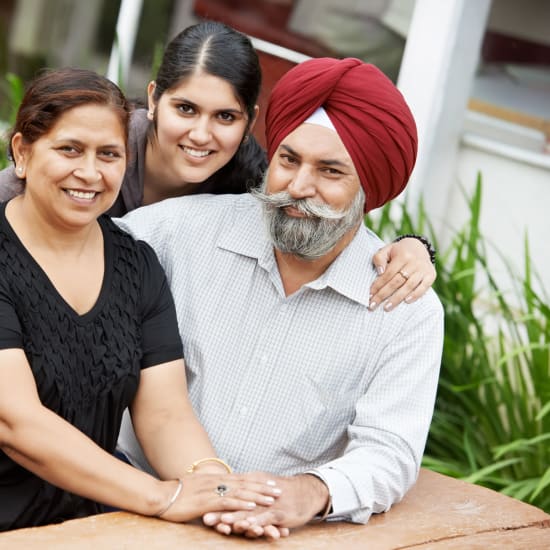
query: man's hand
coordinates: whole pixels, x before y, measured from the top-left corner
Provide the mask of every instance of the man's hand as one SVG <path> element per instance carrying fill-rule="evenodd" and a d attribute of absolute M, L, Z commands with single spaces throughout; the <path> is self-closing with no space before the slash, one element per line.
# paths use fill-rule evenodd
<path fill-rule="evenodd" d="M 275 480 L 282 493 L 273 505 L 268 508 L 259 507 L 253 512 L 244 511 L 240 512 L 214 513 L 205 514 L 202 519 L 205 524 L 213 527 L 221 533 L 226 534 L 234 533 L 253 538 L 263 536 L 270 538 L 277 538 L 288 535 L 288 528 L 301 526 L 305 524 L 318 514 L 325 510 L 328 503 L 329 495 L 328 489 L 324 483 L 315 476 L 304 474 L 299 476 L 270 478 Z"/>

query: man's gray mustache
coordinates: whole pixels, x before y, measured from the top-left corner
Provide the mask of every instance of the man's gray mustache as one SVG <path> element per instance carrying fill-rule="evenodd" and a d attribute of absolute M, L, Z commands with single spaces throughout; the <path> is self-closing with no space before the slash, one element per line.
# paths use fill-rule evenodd
<path fill-rule="evenodd" d="M 323 219 L 327 219 L 338 220 L 343 218 L 346 214 L 345 210 L 341 211 L 336 210 L 326 203 L 321 203 L 308 199 L 293 199 L 288 192 L 281 192 L 273 194 L 268 194 L 255 190 L 253 194 L 266 205 L 272 208 L 279 208 L 292 207 L 305 214 L 310 217 L 315 217 Z"/>

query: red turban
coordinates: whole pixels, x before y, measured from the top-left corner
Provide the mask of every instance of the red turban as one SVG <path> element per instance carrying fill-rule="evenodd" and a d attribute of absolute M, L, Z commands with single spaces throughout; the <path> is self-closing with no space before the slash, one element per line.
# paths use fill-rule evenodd
<path fill-rule="evenodd" d="M 417 150 L 417 134 L 414 119 L 402 95 L 392 82 L 376 67 L 353 58 L 341 59 L 319 58 L 303 62 L 286 73 L 273 88 L 266 113 L 266 132 L 269 161 L 273 157 L 281 141 L 308 118 L 320 105 L 324 108 L 346 148 L 353 162 L 366 196 L 365 211 L 378 208 L 399 194 L 405 187 L 414 166 Z"/>

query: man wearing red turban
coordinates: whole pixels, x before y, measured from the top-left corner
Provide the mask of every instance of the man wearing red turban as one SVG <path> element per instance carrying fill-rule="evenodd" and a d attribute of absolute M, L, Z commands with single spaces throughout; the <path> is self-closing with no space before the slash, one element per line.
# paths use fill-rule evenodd
<path fill-rule="evenodd" d="M 417 149 L 417 134 L 414 119 L 402 95 L 390 80 L 374 66 L 352 58 L 345 59 L 319 58 L 302 63 L 283 76 L 272 91 L 266 115 L 266 132 L 269 160 L 273 157 L 282 139 L 301 124 L 320 107 L 324 109 L 353 161 L 366 196 L 365 210 L 369 211 L 379 207 L 398 195 L 404 188 L 415 164 Z"/>
<path fill-rule="evenodd" d="M 238 246 L 240 253 L 257 258 L 257 270 L 267 269 L 266 275 L 247 282 L 243 298 L 249 305 L 259 299 L 270 313 L 261 324 L 249 350 L 252 355 L 266 346 L 274 352 L 273 370 L 257 366 L 265 378 L 257 378 L 255 390 L 267 399 L 265 407 L 273 413 L 268 444 L 262 438 L 262 451 L 276 455 L 288 477 L 276 478 L 284 493 L 271 508 L 249 520 L 250 514 L 210 514 L 204 520 L 224 532 L 232 531 L 261 535 L 264 524 L 295 528 L 315 518 L 366 522 L 372 513 L 387 511 L 416 481 L 433 410 L 442 348 L 442 308 L 432 291 L 410 307 L 394 310 L 391 320 L 378 311 L 369 313 L 368 282 L 376 275 L 368 266 L 379 241 L 363 224 L 363 211 L 380 207 L 403 191 L 413 168 L 418 147 L 414 119 L 401 93 L 377 68 L 356 59 L 323 59 L 306 61 L 285 74 L 272 91 L 266 117 L 269 166 L 262 187 L 251 194 L 260 201 L 267 237 L 254 236 L 255 245 Z M 239 233 L 256 232 L 257 219 L 241 209 L 238 223 Z M 261 253 L 257 240 L 271 244 L 273 256 Z M 247 370 L 247 376 L 254 376 L 255 368 Z M 286 323 L 278 323 L 283 313 Z"/>
<path fill-rule="evenodd" d="M 273 91 L 266 116 L 270 163 L 262 187 L 249 194 L 182 197 L 130 212 L 122 226 L 151 244 L 165 261 L 181 328 L 191 399 L 217 451 L 237 472 L 264 471 L 275 477 L 283 493 L 267 510 L 208 515 L 203 520 L 220 531 L 275 536 L 274 525 L 284 531 L 316 518 L 366 523 L 372 513 L 384 512 L 399 501 L 416 480 L 434 406 L 443 339 L 442 307 L 431 289 L 419 299 L 388 314 L 381 308 L 369 311 L 369 289 L 376 276 L 371 259 L 382 243 L 363 223 L 364 210 L 379 207 L 403 190 L 414 164 L 416 149 L 415 123 L 400 93 L 376 68 L 355 60 L 314 59 L 299 65 L 282 78 Z M 126 447 L 125 452 L 136 462 L 140 461 Z M 226 492 L 238 490 L 228 485 Z"/>

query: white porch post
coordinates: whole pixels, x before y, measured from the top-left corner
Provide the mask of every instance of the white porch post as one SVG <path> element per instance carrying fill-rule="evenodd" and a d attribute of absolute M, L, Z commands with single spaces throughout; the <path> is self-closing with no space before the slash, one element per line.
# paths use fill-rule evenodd
<path fill-rule="evenodd" d="M 123 87 L 127 84 L 129 70 L 142 8 L 143 0 L 122 0 L 117 20 L 116 34 L 111 53 L 107 74 L 107 78 Z"/>
<path fill-rule="evenodd" d="M 398 86 L 407 100 L 416 119 L 419 137 L 419 150 L 417 162 L 407 190 L 407 201 L 415 208 L 421 194 L 430 219 L 437 230 L 444 218 L 451 186 L 456 183 L 456 159 L 462 123 L 464 118 L 486 25 L 491 0 L 417 0 L 410 27 L 398 82 Z"/>

